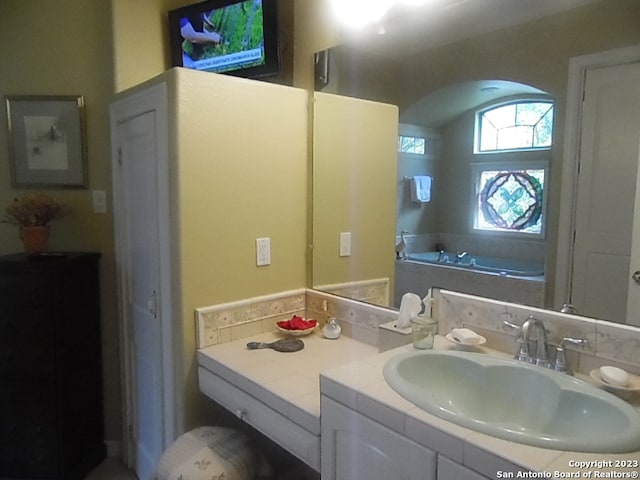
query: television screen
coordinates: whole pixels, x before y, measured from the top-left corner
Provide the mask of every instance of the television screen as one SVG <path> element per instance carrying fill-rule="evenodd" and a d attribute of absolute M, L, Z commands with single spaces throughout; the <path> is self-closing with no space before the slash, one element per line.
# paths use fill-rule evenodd
<path fill-rule="evenodd" d="M 253 78 L 277 74 L 279 70 L 277 27 L 276 0 L 209 0 L 169 11 L 169 24 L 173 65 L 209 72 L 222 73 Z"/>

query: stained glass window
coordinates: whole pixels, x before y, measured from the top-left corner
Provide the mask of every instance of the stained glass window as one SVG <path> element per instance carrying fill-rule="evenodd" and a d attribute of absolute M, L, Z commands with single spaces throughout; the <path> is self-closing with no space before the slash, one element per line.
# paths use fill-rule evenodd
<path fill-rule="evenodd" d="M 402 153 L 425 154 L 426 139 L 422 137 L 408 136 L 400 135 L 398 138 L 398 152 Z"/>
<path fill-rule="evenodd" d="M 476 229 L 498 231 L 523 232 L 541 235 L 543 222 L 543 200 L 545 176 L 545 171 L 542 167 L 538 169 L 508 170 L 484 170 L 479 172 L 478 197 L 477 195 Z"/>
<path fill-rule="evenodd" d="M 527 101 L 503 105 L 485 110 L 478 113 L 477 152 L 492 152 L 508 150 L 537 149 L 551 148 L 552 140 L 553 118 L 554 105 L 549 101 Z"/>

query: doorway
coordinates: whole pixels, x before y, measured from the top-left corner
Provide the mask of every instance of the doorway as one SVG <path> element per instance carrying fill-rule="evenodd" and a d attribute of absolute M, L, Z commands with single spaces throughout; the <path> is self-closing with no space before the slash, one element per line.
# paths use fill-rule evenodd
<path fill-rule="evenodd" d="M 627 297 L 632 225 L 638 163 L 638 135 L 640 131 L 640 46 L 572 59 L 570 65 L 570 76 L 567 127 L 565 142 L 565 163 L 563 171 L 562 202 L 555 305 L 571 302 L 581 315 L 624 323 L 627 316 Z"/>

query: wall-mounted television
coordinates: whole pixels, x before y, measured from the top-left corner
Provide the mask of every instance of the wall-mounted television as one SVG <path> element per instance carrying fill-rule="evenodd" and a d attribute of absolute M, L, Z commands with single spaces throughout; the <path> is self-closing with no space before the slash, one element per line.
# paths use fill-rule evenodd
<path fill-rule="evenodd" d="M 253 78 L 277 75 L 279 70 L 278 32 L 276 0 L 207 0 L 173 10 L 168 12 L 172 60 L 172 65 L 198 70 Z"/>

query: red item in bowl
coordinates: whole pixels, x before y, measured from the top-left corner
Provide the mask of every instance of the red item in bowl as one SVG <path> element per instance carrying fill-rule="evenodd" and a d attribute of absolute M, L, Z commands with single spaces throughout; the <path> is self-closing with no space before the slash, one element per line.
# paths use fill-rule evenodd
<path fill-rule="evenodd" d="M 306 320 L 300 316 L 294 315 L 291 320 L 281 321 L 277 322 L 277 325 L 281 328 L 288 330 L 306 330 L 310 328 L 314 328 L 317 324 L 317 320 Z"/>

